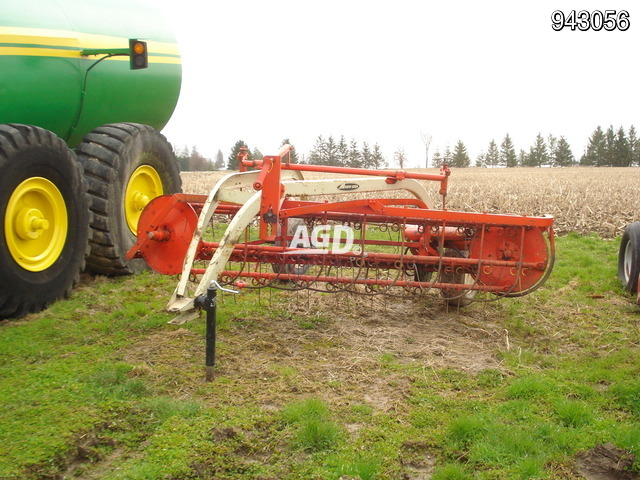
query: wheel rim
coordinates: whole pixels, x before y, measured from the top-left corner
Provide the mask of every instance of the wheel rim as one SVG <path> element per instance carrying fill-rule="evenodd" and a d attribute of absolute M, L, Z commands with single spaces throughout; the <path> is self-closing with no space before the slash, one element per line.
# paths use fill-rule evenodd
<path fill-rule="evenodd" d="M 68 217 L 64 198 L 58 189 L 50 180 L 40 177 L 33 177 L 23 181 L 13 192 L 8 202 L 5 217 L 5 237 L 8 249 L 13 259 L 19 266 L 28 271 L 39 272 L 47 269 L 58 259 L 65 245 L 68 231 Z"/>
<path fill-rule="evenodd" d="M 624 256 L 624 275 L 625 283 L 629 284 L 629 283 L 633 261 L 633 252 L 632 241 L 628 241 L 625 247 Z"/>
<path fill-rule="evenodd" d="M 148 165 L 144 165 L 139 167 L 134 171 L 129 180 L 126 187 L 124 205 L 126 222 L 132 234 L 136 235 L 138 222 L 143 209 L 153 198 L 163 194 L 163 188 L 162 181 L 159 174 L 156 169 Z"/>

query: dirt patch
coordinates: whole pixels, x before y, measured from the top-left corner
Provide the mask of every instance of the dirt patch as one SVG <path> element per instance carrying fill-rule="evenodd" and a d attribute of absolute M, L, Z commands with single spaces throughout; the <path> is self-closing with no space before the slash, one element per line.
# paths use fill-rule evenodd
<path fill-rule="evenodd" d="M 473 374 L 486 369 L 502 369 L 494 354 L 497 347 L 505 348 L 503 333 L 489 321 L 490 315 L 482 304 L 466 310 L 447 309 L 437 297 L 418 299 L 389 299 L 348 295 L 330 295 L 311 292 L 302 294 L 273 295 L 274 300 L 265 302 L 265 315 L 258 317 L 233 314 L 233 300 L 221 300 L 221 315 L 232 316 L 228 328 L 219 332 L 215 387 L 216 396 L 208 400 L 236 403 L 256 402 L 267 410 L 278 408 L 295 397 L 319 396 L 336 405 L 364 403 L 379 411 L 396 410 L 412 392 L 412 379 L 393 364 L 414 364 L 426 370 L 454 369 Z M 135 365 L 134 373 L 148 378 L 175 397 L 197 395 L 203 384 L 204 341 L 201 335 L 189 329 L 167 326 L 165 330 L 150 336 L 126 353 L 125 359 Z"/>
<path fill-rule="evenodd" d="M 345 296 L 320 299 L 315 298 L 316 303 L 311 308 L 322 312 L 325 316 L 340 315 L 340 320 L 336 323 L 337 335 L 349 343 L 349 349 L 355 354 L 352 365 L 356 366 L 358 361 L 385 354 L 392 354 L 399 362 L 419 362 L 427 368 L 452 368 L 474 374 L 488 368 L 500 368 L 492 353 L 501 335 L 496 328 L 486 324 L 482 307 L 465 311 L 447 307 L 435 297 L 404 299 L 376 297 Z"/>
<path fill-rule="evenodd" d="M 115 459 L 120 458 L 126 455 L 125 450 L 119 447 L 113 439 L 103 435 L 102 426 L 98 426 L 96 431 L 91 431 L 79 436 L 76 440 L 75 446 L 66 457 L 59 459 L 56 466 L 52 464 L 33 466 L 33 478 L 45 480 L 63 480 L 71 478 L 89 480 L 102 478 Z"/>
<path fill-rule="evenodd" d="M 635 456 L 626 451 L 616 447 L 611 442 L 603 445 L 599 445 L 592 449 L 579 455 L 576 461 L 578 471 L 587 480 L 635 480 L 640 478 L 637 473 L 629 471 L 635 461 Z"/>

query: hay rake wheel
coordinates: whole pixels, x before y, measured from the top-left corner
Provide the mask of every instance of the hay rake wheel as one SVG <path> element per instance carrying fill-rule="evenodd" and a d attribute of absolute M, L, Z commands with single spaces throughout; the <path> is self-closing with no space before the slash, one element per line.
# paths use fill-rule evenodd
<path fill-rule="evenodd" d="M 487 301 L 530 293 L 543 284 L 552 270 L 554 255 L 553 218 L 449 211 L 445 207 L 449 170 L 445 165 L 439 175 L 399 171 L 373 170 L 290 164 L 286 160 L 290 147 L 286 146 L 278 156 L 270 156 L 258 161 L 247 161 L 246 152 L 241 152 L 239 160 L 243 171 L 228 175 L 219 181 L 208 196 L 176 194 L 157 198 L 146 207 L 138 226 L 138 239 L 128 257 L 143 257 L 152 268 L 163 273 L 180 274 L 180 279 L 167 308 L 186 320 L 196 308 L 195 299 L 204 294 L 214 280 L 224 285 L 239 281 L 246 282 L 246 288 L 273 288 L 294 291 L 305 289 L 336 293 L 347 292 L 365 295 L 410 296 L 438 289 L 448 303 L 462 306 L 475 301 Z M 423 185 L 424 181 L 439 182 L 443 209 L 433 209 L 430 195 Z M 358 176 L 305 180 L 301 173 L 305 171 Z M 406 192 L 406 197 L 387 198 L 389 192 Z M 352 194 L 342 200 L 334 200 L 345 193 Z M 257 170 L 245 171 L 249 165 Z"/>

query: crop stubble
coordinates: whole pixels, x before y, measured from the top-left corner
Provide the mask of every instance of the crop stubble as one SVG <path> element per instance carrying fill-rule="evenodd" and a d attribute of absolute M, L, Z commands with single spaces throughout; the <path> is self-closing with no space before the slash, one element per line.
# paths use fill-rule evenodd
<path fill-rule="evenodd" d="M 627 224 L 640 219 L 640 197 L 637 192 L 640 181 L 640 168 L 618 168 L 570 167 L 568 168 L 452 169 L 446 203 L 448 209 L 454 210 L 526 215 L 553 215 L 555 219 L 555 231 L 560 234 L 571 232 L 586 234 L 594 233 L 603 238 L 610 238 L 620 235 Z M 219 178 L 228 172 L 182 172 L 183 188 L 186 193 L 207 194 Z M 427 182 L 427 189 L 433 193 L 434 208 L 441 208 L 441 200 L 437 194 L 438 184 Z M 324 174 L 305 173 L 305 178 L 331 177 Z M 437 173 L 437 169 L 416 169 L 411 171 Z"/>

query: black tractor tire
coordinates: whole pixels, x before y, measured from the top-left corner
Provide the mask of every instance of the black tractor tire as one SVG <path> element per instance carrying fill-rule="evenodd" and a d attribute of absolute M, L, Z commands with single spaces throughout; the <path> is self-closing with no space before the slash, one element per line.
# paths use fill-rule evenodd
<path fill-rule="evenodd" d="M 308 264 L 271 264 L 273 272 L 277 274 L 305 275 L 311 266 Z M 298 227 L 304 224 L 303 220 L 299 218 L 293 218 L 288 220 L 287 235 L 294 235 Z M 277 235 L 281 237 L 281 224 L 278 222 L 277 231 Z M 288 246 L 292 242 L 287 242 Z"/>
<path fill-rule="evenodd" d="M 633 222 L 626 227 L 621 240 L 618 258 L 618 276 L 625 289 L 633 293 L 637 293 L 638 287 L 638 277 L 640 273 L 640 222 Z"/>
<path fill-rule="evenodd" d="M 156 173 L 162 185 L 162 191 L 150 196 L 149 200 L 160 194 L 171 194 L 181 192 L 181 180 L 177 163 L 171 145 L 161 133 L 149 126 L 132 123 L 117 123 L 102 126 L 87 134 L 76 150 L 80 162 L 83 166 L 88 183 L 91 202 L 93 238 L 90 243 L 90 253 L 87 259 L 87 270 L 95 274 L 110 275 L 126 275 L 140 272 L 147 267 L 142 259 L 126 260 L 126 254 L 136 241 L 136 236 L 127 220 L 126 207 L 126 191 L 133 174 L 141 167 L 151 167 Z"/>
<path fill-rule="evenodd" d="M 472 303 L 477 291 L 473 290 L 464 291 L 460 290 L 455 290 L 441 289 L 441 297 L 445 300 L 448 305 L 458 308 L 466 307 Z M 439 279 L 440 283 L 453 283 L 460 284 L 465 282 L 470 279 L 467 273 L 456 271 L 449 272 L 444 270 L 440 272 Z M 447 248 L 445 251 L 445 256 L 452 257 L 467 258 L 467 253 L 454 248 Z"/>
<path fill-rule="evenodd" d="M 0 128 L 0 209 L 2 216 L 0 223 L 0 318 L 16 318 L 43 310 L 55 300 L 67 296 L 79 279 L 88 250 L 89 224 L 89 200 L 82 168 L 64 141 L 51 132 L 38 127 L 18 124 L 2 124 Z M 25 229 L 25 212 L 37 210 L 40 219 L 45 218 L 48 226 L 33 230 Z M 59 212 L 66 212 L 66 224 L 51 210 L 51 206 L 59 207 Z M 34 241 L 38 244 L 34 251 L 30 246 Z M 41 264 L 43 257 L 48 259 Z"/>

